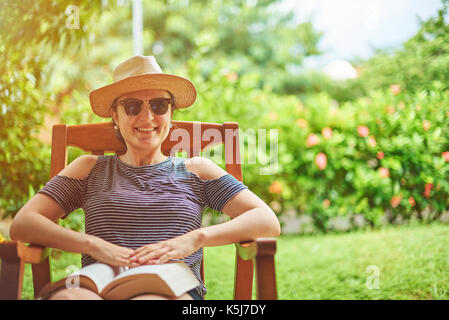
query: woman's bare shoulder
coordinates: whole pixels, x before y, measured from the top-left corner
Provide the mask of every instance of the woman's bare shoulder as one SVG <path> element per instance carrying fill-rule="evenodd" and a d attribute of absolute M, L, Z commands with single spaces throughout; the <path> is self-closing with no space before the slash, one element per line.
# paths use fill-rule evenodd
<path fill-rule="evenodd" d="M 185 165 L 187 170 L 197 175 L 200 179 L 205 180 L 209 180 L 216 179 L 222 176 L 227 174 L 227 172 L 211 160 L 203 157 L 193 157 L 185 160 Z"/>
<path fill-rule="evenodd" d="M 91 170 L 97 162 L 98 156 L 92 155 L 83 155 L 78 157 L 74 160 L 66 167 L 60 172 L 57 174 L 60 175 L 65 176 L 73 178 L 84 178 L 88 176 Z"/>

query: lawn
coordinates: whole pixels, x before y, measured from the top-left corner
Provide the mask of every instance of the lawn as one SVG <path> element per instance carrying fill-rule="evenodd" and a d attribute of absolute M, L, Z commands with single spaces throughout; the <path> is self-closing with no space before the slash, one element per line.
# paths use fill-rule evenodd
<path fill-rule="evenodd" d="M 380 230 L 342 234 L 334 234 L 310 236 L 283 236 L 278 239 L 278 250 L 276 256 L 277 279 L 279 300 L 304 299 L 310 300 L 324 299 L 449 299 L 449 241 L 447 225 L 436 224 L 432 225 L 404 227 L 388 227 Z M 208 289 L 207 299 L 232 299 L 235 249 L 233 245 L 205 249 L 205 276 Z M 80 264 L 78 255 L 63 253 L 56 251 L 52 261 L 53 281 L 65 276 L 66 269 Z M 23 298 L 28 299 L 32 297 L 31 270 L 27 265 L 24 283 Z"/>

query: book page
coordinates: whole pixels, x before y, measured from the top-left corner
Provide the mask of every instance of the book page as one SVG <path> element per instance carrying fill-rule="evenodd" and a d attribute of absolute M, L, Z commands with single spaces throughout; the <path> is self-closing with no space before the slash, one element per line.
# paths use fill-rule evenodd
<path fill-rule="evenodd" d="M 78 271 L 71 274 L 70 276 L 76 277 L 77 276 L 83 276 L 87 277 L 92 280 L 95 284 L 98 292 L 101 292 L 104 287 L 110 282 L 119 274 L 124 271 L 124 267 L 114 267 L 101 263 L 94 263 L 83 268 Z"/>
<path fill-rule="evenodd" d="M 169 265 L 174 265 L 174 263 L 168 263 L 164 264 L 150 265 L 145 265 L 128 269 L 128 270 L 122 272 L 117 276 L 115 280 L 116 280 L 129 276 L 140 274 L 157 274 L 164 270 L 165 270 L 171 266 Z"/>
<path fill-rule="evenodd" d="M 102 293 L 109 298 L 122 298 L 131 291 L 135 294 L 140 292 L 153 293 L 160 293 L 172 296 L 177 296 L 199 285 L 200 284 L 188 266 L 183 262 L 178 262 L 155 265 L 146 265 L 133 268 L 123 272 L 119 275 L 106 287 Z M 124 290 L 120 294 L 116 291 Z"/>

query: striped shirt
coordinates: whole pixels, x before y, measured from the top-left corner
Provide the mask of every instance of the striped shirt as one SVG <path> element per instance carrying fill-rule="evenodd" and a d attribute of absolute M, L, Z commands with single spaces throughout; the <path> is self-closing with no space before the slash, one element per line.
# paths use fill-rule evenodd
<path fill-rule="evenodd" d="M 119 246 L 136 249 L 147 244 L 154 243 L 177 237 L 201 227 L 202 214 L 207 207 L 220 212 L 227 202 L 238 193 L 247 187 L 228 173 L 220 178 L 209 180 L 202 180 L 195 174 L 187 170 L 184 158 L 172 157 L 154 165 L 134 166 L 121 161 L 116 154 L 107 156 L 100 156 L 87 177 L 81 179 L 57 175 L 50 180 L 39 192 L 51 196 L 65 211 L 64 220 L 74 209 L 83 208 L 85 215 L 85 233 L 96 236 Z M 200 278 L 200 268 L 203 252 L 202 248 L 192 254 L 182 259 L 190 268 L 201 284 L 197 291 L 204 296 L 206 289 Z M 91 256 L 82 254 L 82 267 L 97 262 Z"/>

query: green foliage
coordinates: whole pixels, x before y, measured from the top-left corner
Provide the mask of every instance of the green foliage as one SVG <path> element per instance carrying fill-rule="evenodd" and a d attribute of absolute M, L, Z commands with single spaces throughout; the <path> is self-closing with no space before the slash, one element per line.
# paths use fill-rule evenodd
<path fill-rule="evenodd" d="M 279 80 L 288 76 L 287 66 L 301 66 L 305 57 L 320 54 L 317 46 L 321 36 L 308 21 L 299 24 L 294 22 L 294 16 L 292 12 L 283 12 L 277 8 L 281 1 L 277 0 L 255 1 L 240 0 L 210 1 L 195 0 L 183 2 L 175 1 L 144 1 L 144 24 L 147 30 L 145 34 L 147 46 L 144 51 L 153 53 L 167 72 L 179 68 L 192 58 L 201 61 L 201 73 L 206 77 L 217 61 L 224 58 L 231 62 L 239 62 L 238 74 L 256 72 L 260 74 L 270 74 L 270 77 L 260 77 L 261 86 L 268 83 L 272 86 L 276 86 Z"/>
<path fill-rule="evenodd" d="M 68 17 L 66 10 L 70 5 L 77 5 L 81 21 L 91 19 L 98 11 L 100 5 L 87 1 L 33 1 L 29 0 L 21 1 L 5 0 L 0 3 L 0 51 L 2 55 L 2 62 L 0 66 L 0 147 L 0 215 L 14 215 L 29 197 L 29 190 L 37 190 L 48 180 L 50 159 L 49 146 L 43 143 L 41 132 L 44 119 L 48 116 L 54 116 L 60 106 L 59 94 L 52 85 L 52 74 L 49 70 L 49 61 L 63 52 L 66 56 L 86 45 L 87 25 L 81 25 L 81 29 L 69 29 L 66 24 Z"/>
<path fill-rule="evenodd" d="M 357 81 L 364 89 L 365 93 L 371 90 L 379 88 L 387 88 L 392 84 L 398 84 L 405 90 L 411 92 L 415 92 L 432 87 L 434 81 L 438 81 L 446 88 L 448 88 L 449 80 L 449 74 L 447 71 L 449 68 L 449 32 L 448 13 L 449 3 L 447 0 L 443 0 L 441 8 L 436 16 L 430 18 L 426 21 L 421 21 L 421 27 L 417 34 L 405 42 L 401 48 L 391 52 L 381 50 L 372 58 L 365 61 L 360 61 L 356 63 L 361 67 L 362 72 L 361 76 Z"/>
<path fill-rule="evenodd" d="M 430 220 L 438 218 L 446 209 L 449 203 L 447 177 L 449 166 L 442 155 L 449 147 L 449 138 L 442 129 L 447 126 L 449 113 L 447 93 L 438 87 L 430 91 L 423 91 L 414 95 L 403 93 L 396 95 L 389 91 L 378 91 L 365 98 L 339 106 L 325 94 L 312 96 L 302 104 L 271 105 L 275 112 L 289 115 L 288 120 L 284 118 L 273 125 L 280 129 L 279 148 L 281 173 L 271 179 L 281 184 L 282 191 L 266 197 L 276 202 L 275 207 L 281 206 L 284 212 L 291 208 L 297 215 L 312 215 L 317 226 L 323 230 L 329 229 L 329 219 L 339 216 L 351 217 L 362 215 L 372 226 L 377 226 L 386 220 L 390 222 L 400 219 L 420 218 Z M 328 161 L 322 170 L 317 164 L 318 153 L 323 153 Z M 326 134 L 326 130 L 332 130 L 332 135 Z"/>

